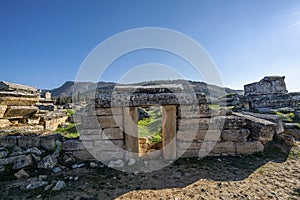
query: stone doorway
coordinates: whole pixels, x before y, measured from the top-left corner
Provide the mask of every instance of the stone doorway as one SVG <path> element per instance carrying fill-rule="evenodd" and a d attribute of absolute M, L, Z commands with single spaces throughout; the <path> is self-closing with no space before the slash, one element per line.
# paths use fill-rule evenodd
<path fill-rule="evenodd" d="M 163 105 L 161 107 L 162 115 L 161 113 L 162 119 L 162 140 L 161 158 L 169 160 L 176 159 L 176 117 L 177 119 L 176 110 L 176 105 Z M 138 118 L 138 107 L 124 107 L 124 118 L 125 140 L 125 146 L 127 151 L 138 154 L 140 153 L 139 148 L 140 141 L 139 141 Z"/>

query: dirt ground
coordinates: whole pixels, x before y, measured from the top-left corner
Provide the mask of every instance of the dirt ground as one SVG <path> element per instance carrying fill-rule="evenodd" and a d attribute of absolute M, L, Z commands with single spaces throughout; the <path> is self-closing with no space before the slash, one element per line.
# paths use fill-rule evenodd
<path fill-rule="evenodd" d="M 64 180 L 66 184 L 62 191 L 54 192 L 50 190 L 44 191 L 45 186 L 31 191 L 21 189 L 28 180 L 17 180 L 11 176 L 3 177 L 0 178 L 0 199 L 83 199 L 171 199 L 175 200 L 196 199 L 300 199 L 300 143 L 298 142 L 294 147 L 283 152 L 279 147 L 273 145 L 267 148 L 265 152 L 261 154 L 239 157 L 219 157 L 200 159 L 180 159 L 163 169 L 149 173 L 135 174 L 125 173 L 105 167 L 90 168 L 87 162 L 85 167 L 74 169 L 68 166 L 62 172 L 56 173 L 45 171 L 29 171 L 30 177 L 36 177 L 41 174 L 47 174 L 47 181 L 58 180 Z M 78 180 L 69 180 L 70 175 L 73 177 L 78 176 Z"/>

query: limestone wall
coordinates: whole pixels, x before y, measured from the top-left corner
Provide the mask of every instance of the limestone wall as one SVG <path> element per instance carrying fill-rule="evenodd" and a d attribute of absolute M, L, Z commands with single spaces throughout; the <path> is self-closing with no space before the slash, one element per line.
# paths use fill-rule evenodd
<path fill-rule="evenodd" d="M 174 159 L 181 157 L 225 156 L 233 155 L 250 154 L 257 152 L 263 152 L 265 144 L 273 139 L 273 137 L 278 131 L 277 123 L 261 118 L 246 114 L 226 112 L 225 110 L 221 110 L 215 111 L 208 108 L 206 97 L 202 94 L 194 94 L 176 93 L 149 87 L 143 89 L 139 88 L 139 93 L 128 93 L 128 87 L 123 94 L 120 88 L 116 94 L 102 94 L 96 95 L 95 104 L 95 108 L 85 109 L 80 113 L 82 126 L 80 139 L 89 149 L 90 153 L 103 160 L 124 159 L 131 157 L 137 157 L 139 150 L 138 127 L 138 107 L 143 106 L 160 105 L 162 108 L 162 137 L 163 139 L 162 144 L 163 148 L 149 158 Z M 83 149 L 81 155 L 85 154 Z M 177 88 L 173 88 L 177 93 Z"/>

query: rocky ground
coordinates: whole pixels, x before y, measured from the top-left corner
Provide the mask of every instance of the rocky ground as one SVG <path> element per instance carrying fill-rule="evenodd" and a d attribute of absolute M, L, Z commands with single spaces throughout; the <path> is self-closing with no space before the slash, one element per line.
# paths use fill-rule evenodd
<path fill-rule="evenodd" d="M 185 199 L 300 199 L 300 143 L 298 142 L 293 148 L 282 151 L 281 146 L 275 145 L 269 146 L 266 151 L 262 154 L 240 157 L 220 157 L 200 159 L 180 159 L 162 170 L 146 173 L 131 174 L 108 168 L 100 163 L 92 162 L 83 163 L 69 159 L 70 160 L 59 160 L 57 165 L 52 169 L 24 169 L 29 176 L 22 174 L 23 178 L 18 179 L 12 174 L 8 174 L 0 176 L 0 199 L 172 199 L 176 200 Z"/>

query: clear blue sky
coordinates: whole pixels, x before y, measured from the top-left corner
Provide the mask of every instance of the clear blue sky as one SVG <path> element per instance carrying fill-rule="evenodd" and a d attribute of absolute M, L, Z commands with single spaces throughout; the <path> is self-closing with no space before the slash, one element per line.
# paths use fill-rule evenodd
<path fill-rule="evenodd" d="M 122 0 L 118 1 L 64 0 L 0 0 L 0 80 L 3 80 L 30 85 L 40 88 L 51 88 L 58 87 L 67 80 L 74 80 L 78 69 L 85 58 L 92 49 L 102 41 L 115 34 L 129 29 L 141 27 L 162 27 L 177 30 L 193 38 L 205 48 L 213 59 L 217 66 L 225 86 L 237 89 L 242 88 L 244 84 L 259 80 L 266 75 L 285 75 L 289 91 L 300 91 L 299 83 L 300 67 L 300 1 L 278 1 L 274 0 L 262 1 L 258 0 L 240 1 L 207 1 L 191 0 L 185 1 L 165 0 L 137 1 Z M 163 53 L 143 51 L 119 60 L 119 66 L 124 66 L 128 70 L 132 66 L 150 62 L 160 63 L 164 56 Z M 106 73 L 105 80 L 116 81 L 119 70 L 117 64 Z M 181 67 L 186 79 L 194 79 L 193 72 Z M 172 63 L 183 64 L 175 58 Z"/>

